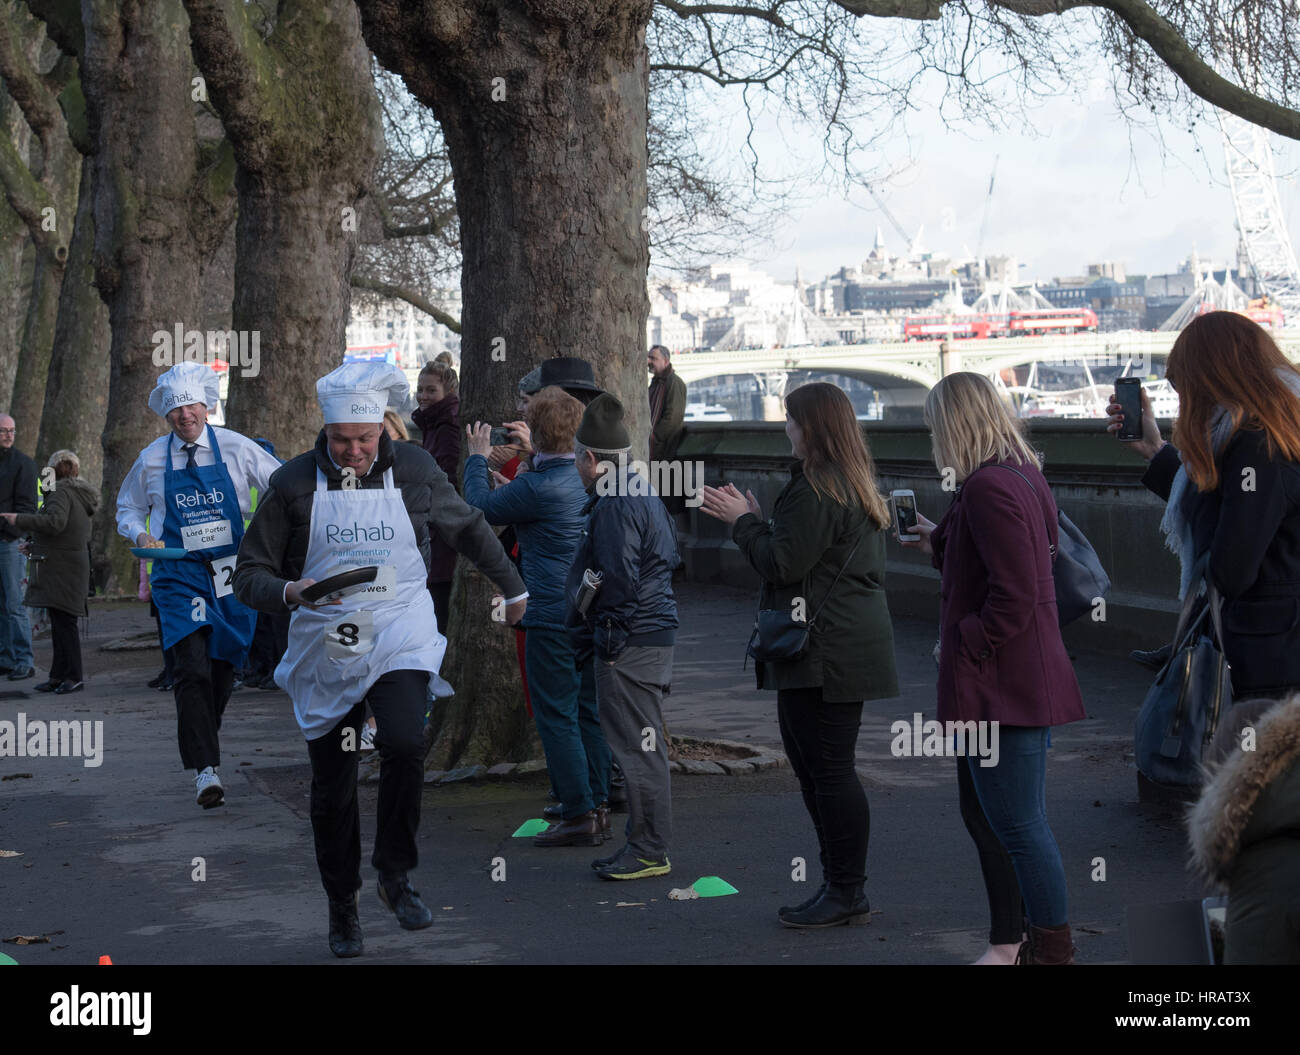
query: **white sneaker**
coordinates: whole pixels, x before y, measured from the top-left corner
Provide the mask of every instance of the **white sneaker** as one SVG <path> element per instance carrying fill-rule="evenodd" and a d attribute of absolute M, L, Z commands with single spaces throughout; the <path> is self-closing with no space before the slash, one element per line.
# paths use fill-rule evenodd
<path fill-rule="evenodd" d="M 375 750 L 375 744 L 374 740 L 377 728 L 371 726 L 368 722 L 363 724 L 360 739 L 360 749 L 363 751 L 371 751 Z"/>
<path fill-rule="evenodd" d="M 224 804 L 224 789 L 219 777 L 214 768 L 210 766 L 198 772 L 195 778 L 196 796 L 196 802 L 206 810 Z"/>

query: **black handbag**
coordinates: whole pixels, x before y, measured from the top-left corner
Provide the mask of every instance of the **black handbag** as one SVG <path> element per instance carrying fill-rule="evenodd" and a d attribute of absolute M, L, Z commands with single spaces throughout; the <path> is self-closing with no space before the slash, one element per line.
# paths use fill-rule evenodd
<path fill-rule="evenodd" d="M 1201 762 L 1222 717 L 1232 705 L 1231 671 L 1222 649 L 1221 596 L 1206 577 L 1206 598 L 1195 618 L 1191 614 L 1199 599 L 1195 576 L 1181 611 L 1170 658 L 1158 674 L 1138 713 L 1135 729 L 1135 761 L 1140 772 L 1150 780 L 1168 786 L 1197 787 L 1202 781 Z"/>
<path fill-rule="evenodd" d="M 761 662 L 796 662 L 807 654 L 811 631 L 819 614 L 824 607 L 839 579 L 847 568 L 861 543 L 859 538 L 831 584 L 812 618 L 806 621 L 795 620 L 789 609 L 761 609 L 757 611 L 753 630 L 746 651 L 746 669 L 749 657 Z M 807 597 L 808 576 L 806 574 L 800 596 Z"/>
<path fill-rule="evenodd" d="M 1091 610 L 1096 600 L 1104 596 L 1110 587 L 1111 583 L 1095 551 L 1083 532 L 1057 507 L 1058 543 L 1054 548 L 1049 542 L 1058 614 L 1058 626 L 1065 626 Z M 1004 463 L 996 463 L 996 467 L 1004 468 L 1016 473 L 1037 493 L 1032 481 L 1017 469 Z"/>

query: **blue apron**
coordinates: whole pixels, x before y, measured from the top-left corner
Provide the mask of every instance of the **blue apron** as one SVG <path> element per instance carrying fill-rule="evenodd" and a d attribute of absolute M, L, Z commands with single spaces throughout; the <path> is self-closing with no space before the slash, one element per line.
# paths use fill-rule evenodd
<path fill-rule="evenodd" d="M 237 550 L 245 529 L 234 484 L 221 455 L 215 434 L 209 424 L 207 434 L 215 460 L 213 465 L 173 469 L 173 434 L 168 441 L 163 489 L 165 514 L 161 539 L 166 546 L 187 549 L 187 557 L 179 560 L 154 560 L 150 585 L 161 620 L 164 648 L 169 648 L 196 631 L 211 626 L 208 655 L 238 668 L 244 664 L 256 625 L 256 612 L 237 601 L 229 585 Z"/>

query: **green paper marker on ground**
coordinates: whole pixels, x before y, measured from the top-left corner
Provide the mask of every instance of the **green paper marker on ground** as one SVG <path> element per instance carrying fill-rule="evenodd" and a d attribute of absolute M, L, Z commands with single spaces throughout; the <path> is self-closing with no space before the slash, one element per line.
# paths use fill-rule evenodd
<path fill-rule="evenodd" d="M 692 887 L 701 898 L 729 895 L 739 893 L 736 888 L 718 876 L 706 876 L 697 880 Z"/>
<path fill-rule="evenodd" d="M 0 953 L 0 965 L 18 965 L 17 961 L 2 953 Z"/>
<path fill-rule="evenodd" d="M 549 823 L 545 820 L 540 818 L 535 818 L 527 821 L 523 824 L 514 832 L 512 837 L 519 838 L 535 836 L 543 832 L 549 827 Z"/>

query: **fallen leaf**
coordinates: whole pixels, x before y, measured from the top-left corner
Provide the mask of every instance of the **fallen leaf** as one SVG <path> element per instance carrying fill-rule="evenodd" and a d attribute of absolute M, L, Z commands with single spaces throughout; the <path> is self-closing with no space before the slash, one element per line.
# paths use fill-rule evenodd
<path fill-rule="evenodd" d="M 65 933 L 61 930 L 57 930 L 47 935 L 16 935 L 12 937 L 3 939 L 4 943 L 11 943 L 19 945 L 28 945 L 45 943 L 49 943 L 51 937 Z"/>
<path fill-rule="evenodd" d="M 691 887 L 685 888 L 676 888 L 669 891 L 668 899 L 679 901 L 699 899 L 699 893 Z"/>
<path fill-rule="evenodd" d="M 0 781 L 6 781 L 27 778 L 29 779 L 33 777 L 33 773 L 23 772 L 10 774 L 0 777 Z"/>
<path fill-rule="evenodd" d="M 9 850 L 0 850 L 0 858 L 7 858 L 23 856 L 21 852 Z"/>
<path fill-rule="evenodd" d="M 645 902 L 623 902 L 621 901 L 616 903 L 616 907 L 645 907 Z"/>

